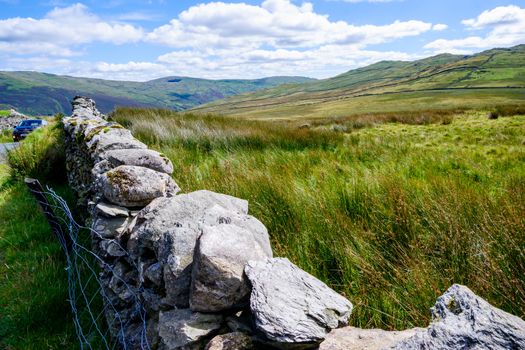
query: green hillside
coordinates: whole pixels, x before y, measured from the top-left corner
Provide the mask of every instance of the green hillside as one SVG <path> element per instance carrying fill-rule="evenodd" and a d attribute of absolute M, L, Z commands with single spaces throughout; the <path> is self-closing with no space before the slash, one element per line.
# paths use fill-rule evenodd
<path fill-rule="evenodd" d="M 424 109 L 477 108 L 498 105 L 525 103 L 525 44 L 506 49 L 493 49 L 469 56 L 463 56 L 444 54 L 412 62 L 394 61 L 385 61 L 351 71 L 332 78 L 285 86 L 279 86 L 274 88 L 241 95 L 214 102 L 195 109 L 196 111 L 213 112 L 229 115 L 260 118 L 336 117 L 362 113 L 406 111 Z"/>
<path fill-rule="evenodd" d="M 87 95 L 95 99 L 99 108 L 104 112 L 108 112 L 116 106 L 128 106 L 159 107 L 180 110 L 190 108 L 205 103 L 237 94 L 244 93 L 277 86 L 281 84 L 304 82 L 311 79 L 300 77 L 274 77 L 251 80 L 211 80 L 181 77 L 168 77 L 145 82 L 116 81 L 65 76 L 34 72 L 0 72 L 0 109 L 5 109 L 13 107 L 23 112 L 31 114 L 49 114 L 59 112 L 69 112 L 71 98 L 77 95 Z"/>

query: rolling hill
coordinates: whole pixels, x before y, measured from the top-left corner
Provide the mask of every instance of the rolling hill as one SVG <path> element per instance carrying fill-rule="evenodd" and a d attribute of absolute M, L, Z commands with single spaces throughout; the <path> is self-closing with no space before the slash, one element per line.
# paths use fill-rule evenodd
<path fill-rule="evenodd" d="M 407 111 L 419 109 L 480 108 L 496 105 L 515 104 L 525 104 L 525 44 L 506 49 L 494 49 L 467 56 L 444 54 L 411 62 L 399 61 L 384 61 L 347 72 L 332 78 L 273 88 L 236 96 L 197 107 L 195 111 L 256 118 L 299 118 L 336 117 L 362 113 Z"/>
<path fill-rule="evenodd" d="M 28 114 L 49 114 L 59 112 L 69 113 L 70 109 L 70 99 L 76 95 L 86 95 L 95 99 L 100 110 L 107 113 L 116 106 L 128 106 L 159 107 L 180 110 L 190 108 L 208 102 L 241 93 L 251 92 L 284 84 L 304 82 L 312 79 L 300 77 L 273 77 L 251 80 L 211 80 L 182 77 L 168 77 L 145 82 L 116 81 L 65 76 L 34 72 L 0 72 L 0 109 L 14 108 Z"/>

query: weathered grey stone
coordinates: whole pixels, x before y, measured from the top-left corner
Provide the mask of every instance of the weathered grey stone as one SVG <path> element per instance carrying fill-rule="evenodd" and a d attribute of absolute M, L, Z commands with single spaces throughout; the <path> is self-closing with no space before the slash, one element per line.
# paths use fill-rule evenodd
<path fill-rule="evenodd" d="M 239 332 L 230 333 L 216 336 L 206 345 L 205 350 L 249 350 L 254 349 L 254 345 L 251 337 L 243 333 Z"/>
<path fill-rule="evenodd" d="M 438 298 L 432 310 L 433 323 L 424 331 L 417 333 L 413 336 L 395 345 L 392 349 L 471 349 L 475 350 L 488 349 L 492 350 L 515 349 L 525 349 L 525 321 L 519 318 L 494 307 L 486 301 L 474 294 L 471 290 L 464 286 L 456 284 L 448 289 L 443 295 Z"/>
<path fill-rule="evenodd" d="M 352 310 L 352 304 L 313 276 L 300 269 L 285 258 L 275 258 L 262 261 L 249 261 L 245 268 L 246 274 L 252 285 L 252 290 L 250 298 L 250 307 L 254 316 L 256 329 L 273 345 L 282 348 L 303 348 L 314 347 L 324 339 L 329 330 L 346 324 Z"/>
<path fill-rule="evenodd" d="M 419 328 L 410 329 L 403 331 L 386 331 L 379 329 L 363 329 L 352 327 L 343 327 L 345 328 L 335 329 L 328 333 L 325 340 L 320 345 L 319 350 L 381 350 L 386 349 L 398 343 L 399 342 L 412 336 L 423 329 Z"/>
<path fill-rule="evenodd" d="M 124 256 L 127 254 L 123 247 L 115 240 L 113 239 L 104 239 L 100 241 L 99 246 L 100 249 L 103 257 L 119 257 Z"/>
<path fill-rule="evenodd" d="M 100 178 L 102 193 L 106 199 L 115 204 L 122 206 L 133 207 L 144 206 L 150 203 L 155 198 L 172 195 L 176 194 L 180 189 L 169 175 L 142 167 L 122 165 L 103 174 Z"/>
<path fill-rule="evenodd" d="M 229 211 L 247 212 L 247 202 L 237 198 L 208 191 L 197 191 L 187 194 L 178 195 L 170 198 L 157 198 L 139 212 L 135 219 L 137 223 L 132 230 L 128 243 L 128 250 L 139 262 L 147 252 L 152 252 L 163 268 L 163 279 L 166 292 L 166 303 L 184 308 L 189 306 L 189 293 L 191 278 L 191 264 L 193 260 L 193 254 L 197 239 L 200 233 L 200 223 L 205 212 L 209 209 L 217 205 Z"/>
<path fill-rule="evenodd" d="M 111 150 L 104 153 L 99 156 L 100 160 L 106 160 L 108 165 L 112 168 L 122 165 L 131 165 L 144 167 L 161 172 L 169 174 L 173 173 L 173 165 L 170 160 L 156 151 L 147 149 L 118 149 L 114 150 Z"/>
<path fill-rule="evenodd" d="M 97 110 L 95 101 L 87 97 L 79 96 L 75 96 L 72 102 L 72 109 L 73 107 L 72 117 L 77 117 L 89 119 L 99 118 L 102 119 L 106 117 Z"/>
<path fill-rule="evenodd" d="M 145 278 L 146 278 L 156 286 L 160 286 L 162 282 L 162 279 L 163 269 L 160 263 L 157 262 L 152 264 L 146 269 L 145 270 L 144 274 Z"/>
<path fill-rule="evenodd" d="M 221 328 L 223 319 L 221 315 L 215 314 L 211 314 L 195 313 L 188 309 L 177 309 L 165 312 L 160 312 L 159 317 L 159 333 L 161 340 L 161 349 L 194 349 L 202 348 L 203 344 L 201 342 L 205 341 L 207 336 L 212 336 L 214 332 Z"/>
<path fill-rule="evenodd" d="M 147 146 L 133 137 L 130 131 L 125 129 L 110 128 L 106 131 L 102 131 L 93 136 L 90 140 L 86 142 L 86 146 L 90 151 L 93 159 L 97 159 L 99 155 L 110 150 L 121 149 L 146 149 Z"/>
<path fill-rule="evenodd" d="M 103 215 L 103 216 L 111 218 L 112 217 L 128 217 L 129 215 L 129 211 L 127 208 L 104 202 L 99 202 L 95 207 L 95 213 Z"/>
<path fill-rule="evenodd" d="M 93 221 L 92 228 L 94 235 L 99 236 L 102 238 L 113 238 L 119 236 L 122 231 L 127 227 L 129 219 L 126 217 L 116 217 L 110 218 L 100 215 L 96 215 Z"/>
<path fill-rule="evenodd" d="M 202 225 L 213 226 L 224 224 L 234 225 L 245 229 L 251 232 L 259 247 L 261 247 L 268 257 L 272 257 L 272 250 L 267 228 L 259 220 L 254 217 L 238 211 L 227 210 L 225 207 L 219 205 L 215 205 L 205 211 L 201 221 Z"/>
<path fill-rule="evenodd" d="M 190 295 L 190 306 L 192 310 L 204 312 L 216 312 L 242 306 L 247 304 L 250 287 L 244 275 L 244 265 L 251 260 L 262 260 L 268 257 L 272 257 L 272 252 L 264 249 L 270 245 L 268 236 L 265 237 L 267 241 L 262 247 L 257 240 L 258 234 L 232 224 L 225 223 L 214 226 L 204 226 L 194 256 L 192 275 L 192 281 Z"/>

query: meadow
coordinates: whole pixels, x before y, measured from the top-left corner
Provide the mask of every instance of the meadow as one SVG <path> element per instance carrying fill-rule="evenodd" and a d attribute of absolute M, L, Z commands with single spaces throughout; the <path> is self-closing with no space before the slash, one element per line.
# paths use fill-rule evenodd
<path fill-rule="evenodd" d="M 67 262 L 58 242 L 34 199 L 23 182 L 23 176 L 38 177 L 44 184 L 48 184 L 71 203 L 74 203 L 73 195 L 65 183 L 61 126 L 54 124 L 46 128 L 36 131 L 27 138 L 16 151 L 11 152 L 9 156 L 9 164 L 0 164 L 0 276 L 0 348 L 8 350 L 26 349 L 33 350 L 74 349 L 78 345 L 68 300 L 66 270 Z"/>
<path fill-rule="evenodd" d="M 520 109 L 507 107 L 492 115 L 498 119 L 487 119 L 487 111 L 433 110 L 404 113 L 381 113 L 324 119 L 260 121 L 150 109 L 118 109 L 110 116 L 131 130 L 136 137 L 169 157 L 175 165 L 174 177 L 184 192 L 207 189 L 249 199 L 251 213 L 268 227 L 276 256 L 284 256 L 347 296 L 355 305 L 351 320 L 354 326 L 396 329 L 427 325 L 434 300 L 453 283 L 464 284 L 496 306 L 521 317 L 525 316 L 525 166 L 525 118 Z"/>

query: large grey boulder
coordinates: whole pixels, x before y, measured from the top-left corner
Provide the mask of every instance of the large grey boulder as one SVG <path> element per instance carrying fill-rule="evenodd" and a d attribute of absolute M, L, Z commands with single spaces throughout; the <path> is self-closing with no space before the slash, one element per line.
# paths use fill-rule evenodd
<path fill-rule="evenodd" d="M 402 331 L 387 331 L 379 329 L 363 329 L 352 327 L 345 327 L 338 329 L 334 329 L 327 335 L 325 340 L 319 345 L 319 350 L 384 350 L 414 335 L 419 331 L 424 330 L 420 328 L 415 328 Z"/>
<path fill-rule="evenodd" d="M 230 196 L 209 191 L 197 191 L 187 194 L 183 194 L 168 198 L 158 198 L 153 201 L 136 215 L 136 223 L 131 232 L 128 244 L 129 253 L 136 258 L 138 263 L 148 255 L 152 255 L 163 267 L 163 280 L 166 293 L 166 304 L 184 308 L 189 306 L 189 292 L 190 288 L 193 254 L 205 213 L 213 207 L 218 206 L 225 210 L 246 214 L 249 206 L 246 201 Z"/>
<path fill-rule="evenodd" d="M 161 343 L 159 349 L 171 350 L 180 349 L 201 349 L 204 344 L 200 344 L 209 336 L 212 336 L 214 332 L 220 329 L 222 325 L 223 317 L 217 314 L 211 314 L 195 313 L 188 309 L 177 309 L 165 312 L 160 312 L 158 326 Z"/>
<path fill-rule="evenodd" d="M 112 203 L 120 206 L 133 207 L 144 206 L 150 203 L 154 199 L 160 197 L 174 195 L 179 191 L 179 188 L 170 176 L 166 174 L 142 167 L 134 166 L 122 165 L 103 174 L 99 179 L 104 197 Z"/>
<path fill-rule="evenodd" d="M 104 153 L 99 156 L 99 160 L 106 160 L 106 165 L 110 168 L 114 168 L 121 165 L 131 165 L 144 167 L 164 173 L 169 174 L 173 173 L 173 164 L 168 158 L 153 150 L 145 149 L 114 149 L 116 150 L 111 150 Z"/>
<path fill-rule="evenodd" d="M 441 296 L 437 300 L 432 310 L 433 323 L 424 331 L 416 333 L 414 336 L 399 343 L 391 348 L 396 350 L 423 349 L 467 349 L 478 350 L 487 349 L 492 350 L 515 349 L 525 349 L 525 321 L 519 318 L 494 307 L 478 296 L 465 286 L 454 284 Z"/>
<path fill-rule="evenodd" d="M 263 238 L 257 233 L 229 223 L 225 223 L 214 226 L 207 226 L 203 227 L 194 256 L 190 297 L 190 308 L 195 311 L 208 312 L 216 312 L 246 305 L 248 301 L 247 297 L 250 291 L 250 286 L 244 274 L 244 265 L 251 260 L 262 260 L 272 256 L 272 251 L 266 247 L 270 245 L 268 235 Z M 259 244 L 257 239 L 266 239 L 265 245 Z"/>
<path fill-rule="evenodd" d="M 325 339 L 326 335 L 330 330 L 347 324 L 353 305 L 346 299 L 331 289 L 325 284 L 313 276 L 302 270 L 285 258 L 274 258 L 263 261 L 251 261 L 246 265 L 245 270 L 247 276 L 252 285 L 252 290 L 250 298 L 250 307 L 253 314 L 256 328 L 272 345 L 282 348 L 312 348 Z"/>

